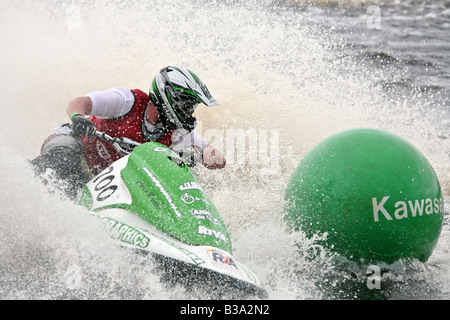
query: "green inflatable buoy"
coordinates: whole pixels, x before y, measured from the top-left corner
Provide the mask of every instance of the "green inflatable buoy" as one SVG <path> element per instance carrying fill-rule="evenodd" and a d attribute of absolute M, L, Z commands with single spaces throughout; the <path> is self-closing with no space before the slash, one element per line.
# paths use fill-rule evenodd
<path fill-rule="evenodd" d="M 336 134 L 324 140 L 314 147 L 301 161 L 292 175 L 285 194 L 286 204 L 285 219 L 294 230 L 302 230 L 308 236 L 327 234 L 324 245 L 331 251 L 339 254 L 350 260 L 360 262 L 380 262 L 391 263 L 404 258 L 414 258 L 424 262 L 430 257 L 438 240 L 442 228 L 444 212 L 444 204 L 440 184 L 432 167 L 424 155 L 407 141 L 391 133 L 376 129 L 353 129 Z"/>

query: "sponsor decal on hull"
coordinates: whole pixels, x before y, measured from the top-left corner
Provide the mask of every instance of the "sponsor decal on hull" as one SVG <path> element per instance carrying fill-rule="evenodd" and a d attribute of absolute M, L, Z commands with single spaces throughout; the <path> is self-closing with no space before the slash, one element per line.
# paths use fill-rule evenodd
<path fill-rule="evenodd" d="M 150 240 L 147 236 L 138 230 L 130 226 L 116 220 L 106 217 L 101 218 L 105 223 L 106 227 L 106 231 L 111 234 L 112 238 L 120 240 L 122 242 L 126 243 L 143 248 L 149 247 Z"/>

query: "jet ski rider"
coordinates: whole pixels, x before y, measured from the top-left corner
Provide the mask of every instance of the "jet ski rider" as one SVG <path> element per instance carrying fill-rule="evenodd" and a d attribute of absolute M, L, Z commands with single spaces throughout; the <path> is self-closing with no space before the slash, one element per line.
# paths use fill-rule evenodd
<path fill-rule="evenodd" d="M 191 165 L 200 162 L 208 169 L 219 169 L 225 167 L 226 161 L 222 153 L 195 133 L 196 119 L 193 114 L 198 104 L 202 103 L 209 107 L 218 105 L 201 80 L 191 71 L 183 67 L 165 67 L 154 77 L 149 95 L 138 89 L 131 90 L 122 87 L 118 87 L 103 91 L 95 91 L 70 101 L 66 111 L 72 122 L 72 126 L 68 124 L 55 128 L 54 133 L 44 141 L 40 155 L 31 161 L 37 174 L 45 172 L 46 168 L 53 168 L 58 178 L 69 182 L 66 192 L 69 198 L 74 198 L 79 189 L 94 175 L 100 172 L 122 156 L 111 144 L 95 137 L 93 133 L 97 130 L 114 137 L 125 137 L 140 143 L 155 141 L 164 144 L 180 154 L 187 148 L 196 152 L 189 152 Z"/>

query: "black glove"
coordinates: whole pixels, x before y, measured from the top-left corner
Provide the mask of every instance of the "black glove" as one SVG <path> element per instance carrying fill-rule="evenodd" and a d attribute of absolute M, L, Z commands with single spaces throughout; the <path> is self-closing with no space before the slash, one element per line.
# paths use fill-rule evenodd
<path fill-rule="evenodd" d="M 183 161 L 184 162 L 185 162 L 188 167 L 193 167 L 198 163 L 202 161 L 203 154 L 201 149 L 197 146 L 194 146 L 190 147 L 186 147 L 181 150 L 180 155 Z"/>
<path fill-rule="evenodd" d="M 83 135 L 87 137 L 88 139 L 92 138 L 96 130 L 94 123 L 80 114 L 77 114 L 72 117 L 72 126 L 73 132 L 75 136 L 79 136 Z"/>

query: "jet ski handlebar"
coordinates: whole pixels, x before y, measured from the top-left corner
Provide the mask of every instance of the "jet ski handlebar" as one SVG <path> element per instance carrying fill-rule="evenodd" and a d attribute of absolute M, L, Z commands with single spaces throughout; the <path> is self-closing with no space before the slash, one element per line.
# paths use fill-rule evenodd
<path fill-rule="evenodd" d="M 128 138 L 123 137 L 117 138 L 112 137 L 103 132 L 97 131 L 95 131 L 94 136 L 100 139 L 108 142 L 119 152 L 124 155 L 128 155 L 134 148 L 140 145 L 141 144 Z"/>

